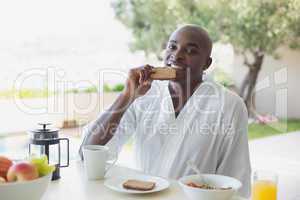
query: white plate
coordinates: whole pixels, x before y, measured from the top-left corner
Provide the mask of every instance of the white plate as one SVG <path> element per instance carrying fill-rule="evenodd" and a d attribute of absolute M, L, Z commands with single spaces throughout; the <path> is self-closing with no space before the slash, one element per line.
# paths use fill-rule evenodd
<path fill-rule="evenodd" d="M 170 184 L 167 180 L 159 177 L 148 176 L 144 175 L 140 175 L 138 176 L 123 178 L 111 178 L 105 181 L 104 184 L 106 187 L 112 190 L 119 192 L 131 194 L 142 194 L 158 192 L 168 188 Z M 144 181 L 148 181 L 155 182 L 156 184 L 154 189 L 148 191 L 144 191 L 132 190 L 123 188 L 123 183 L 127 181 L 129 179 L 134 179 Z"/>

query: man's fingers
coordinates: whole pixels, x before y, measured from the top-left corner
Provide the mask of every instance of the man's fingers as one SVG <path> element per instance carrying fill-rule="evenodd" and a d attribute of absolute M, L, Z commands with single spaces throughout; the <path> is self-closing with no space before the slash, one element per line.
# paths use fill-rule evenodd
<path fill-rule="evenodd" d="M 138 80 L 139 85 L 150 84 L 148 83 L 143 83 L 146 81 L 150 80 L 151 78 L 150 76 L 152 72 L 152 69 L 153 67 L 149 65 L 147 65 L 137 68 L 132 69 L 130 73 L 132 74 L 132 77 L 136 77 L 135 81 L 136 80 Z"/>
<path fill-rule="evenodd" d="M 142 71 L 143 70 L 139 71 L 139 84 L 142 84 L 143 82 L 143 75 Z"/>
<path fill-rule="evenodd" d="M 143 80 L 145 81 L 151 78 L 150 77 L 150 76 L 152 72 L 152 69 L 153 67 L 149 65 L 145 65 L 142 70 L 144 75 L 144 79 Z"/>
<path fill-rule="evenodd" d="M 145 65 L 145 67 L 144 68 L 150 71 L 154 68 L 153 66 L 149 65 Z"/>
<path fill-rule="evenodd" d="M 143 82 L 144 87 L 145 86 L 150 86 L 152 84 L 152 80 L 149 79 Z"/>
<path fill-rule="evenodd" d="M 189 69 L 182 69 L 176 68 L 176 77 L 172 80 L 181 80 L 186 78 L 187 76 L 187 72 L 188 74 Z"/>

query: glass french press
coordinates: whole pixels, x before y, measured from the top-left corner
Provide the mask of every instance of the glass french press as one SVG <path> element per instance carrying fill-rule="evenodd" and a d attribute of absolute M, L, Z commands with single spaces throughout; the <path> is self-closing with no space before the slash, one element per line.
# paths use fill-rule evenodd
<path fill-rule="evenodd" d="M 29 131 L 30 136 L 29 147 L 29 155 L 33 155 L 37 156 L 46 155 L 48 159 L 48 163 L 55 166 L 55 171 L 54 171 L 52 176 L 52 180 L 56 180 L 60 178 L 60 168 L 63 167 L 68 167 L 69 165 L 69 139 L 67 138 L 59 138 L 59 129 L 55 128 L 51 129 L 48 129 L 47 126 L 51 124 L 48 123 L 39 123 L 39 125 L 42 125 L 42 129 L 37 129 Z M 61 145 L 62 145 L 61 141 L 65 141 L 66 145 L 66 152 L 62 152 L 61 149 Z M 67 157 L 66 165 L 62 165 L 61 157 Z"/>

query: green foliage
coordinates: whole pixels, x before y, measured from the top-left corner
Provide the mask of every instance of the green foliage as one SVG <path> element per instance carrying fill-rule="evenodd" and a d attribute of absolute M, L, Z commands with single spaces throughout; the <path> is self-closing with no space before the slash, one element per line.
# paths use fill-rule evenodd
<path fill-rule="evenodd" d="M 14 91 L 12 90 L 3 90 L 5 91 L 0 91 L 0 97 L 1 99 L 6 98 L 13 98 L 14 96 Z"/>
<path fill-rule="evenodd" d="M 76 94 L 80 92 L 79 91 L 77 88 L 72 88 L 74 89 L 70 89 L 66 91 L 64 92 L 66 93 L 72 93 Z"/>
<path fill-rule="evenodd" d="M 15 94 L 19 97 L 17 98 L 25 98 L 29 96 L 33 97 L 34 98 L 43 97 L 47 97 L 48 95 L 48 91 L 46 90 L 33 90 L 27 89 L 23 89 L 19 91 L 18 90 Z"/>
<path fill-rule="evenodd" d="M 299 131 L 300 129 L 300 120 L 299 120 L 293 119 L 295 120 L 291 120 L 276 122 L 269 124 L 259 124 L 255 123 L 249 124 L 248 129 L 248 135 L 249 139 L 255 139 L 265 137 L 282 134 L 288 132 Z M 288 127 L 285 129 L 281 127 L 285 127 L 286 126 Z"/>
<path fill-rule="evenodd" d="M 104 84 L 103 88 L 104 92 L 121 92 L 124 88 L 124 84 L 120 83 L 118 84 L 117 84 L 113 86 L 107 85 L 109 84 Z"/>
<path fill-rule="evenodd" d="M 19 99 L 32 98 L 46 98 L 58 93 L 59 92 L 49 91 L 46 89 L 22 89 L 17 91 L 15 90 L 6 90 L 0 91 L 0 99 L 11 99 L 15 98 Z M 75 94 L 80 93 L 97 93 L 99 89 L 95 86 L 91 86 L 91 87 L 80 89 L 75 88 L 64 91 L 66 94 L 71 93 Z M 109 84 L 104 84 L 104 92 L 121 92 L 124 88 L 124 84 L 119 83 L 112 86 L 108 85 Z"/>
<path fill-rule="evenodd" d="M 92 87 L 85 88 L 84 91 L 86 93 L 94 93 L 98 92 L 98 88 L 95 86 L 90 86 Z"/>
<path fill-rule="evenodd" d="M 118 83 L 120 84 L 116 84 L 112 86 L 106 83 L 105 83 L 103 87 L 103 91 L 106 92 L 119 92 L 123 90 L 124 88 L 124 84 Z M 95 86 L 90 86 L 92 87 L 85 88 L 80 90 L 75 88 L 75 89 L 68 90 L 67 93 L 97 93 L 99 91 L 97 87 Z"/>
<path fill-rule="evenodd" d="M 94 93 L 98 92 L 98 88 L 95 86 L 90 86 L 92 87 L 82 88 L 83 89 L 73 88 L 65 91 L 65 93 L 75 93 L 73 94 L 82 93 Z"/>
<path fill-rule="evenodd" d="M 222 23 L 223 28 L 223 34 L 227 37 L 227 41 L 231 43 L 239 52 L 255 52 L 273 55 L 278 47 L 292 41 L 295 35 L 295 30 L 290 27 L 297 21 L 296 8 L 291 5 L 295 0 L 224 0 L 220 1 L 218 13 L 221 13 L 224 8 L 229 12 L 220 14 L 220 17 L 228 20 Z"/>
<path fill-rule="evenodd" d="M 124 87 L 124 84 L 117 84 L 113 87 L 112 91 L 115 92 L 119 92 L 123 91 Z"/>
<path fill-rule="evenodd" d="M 300 7 L 300 2 L 299 0 L 295 0 L 291 2 L 290 7 L 293 8 L 291 12 L 290 11 L 290 16 L 292 16 L 290 20 L 290 25 L 289 27 L 292 31 L 292 36 L 289 38 L 291 38 L 290 47 L 293 48 L 300 48 L 300 11 L 299 13 Z"/>
<path fill-rule="evenodd" d="M 182 1 L 180 0 L 157 0 L 153 1 L 139 0 L 115 0 L 112 5 L 115 11 L 116 17 L 124 24 L 131 29 L 134 37 L 131 46 L 131 50 L 143 50 L 146 54 L 153 53 L 159 56 L 166 45 L 167 40 L 171 33 L 177 26 L 178 24 L 189 23 L 196 23 L 202 25 L 206 25 L 210 20 L 213 14 L 213 11 L 209 12 L 201 12 L 206 9 L 209 11 L 209 7 L 201 3 L 204 6 L 199 6 L 201 1 L 189 0 Z M 197 19 L 201 17 L 201 21 Z"/>
<path fill-rule="evenodd" d="M 220 68 L 216 68 L 213 72 L 213 79 L 217 82 L 225 87 L 229 87 L 234 85 L 234 81 L 233 80 L 230 76 L 230 75 L 225 72 L 221 69 Z"/>
<path fill-rule="evenodd" d="M 116 13 L 116 17 L 132 31 L 134 38 L 131 44 L 132 50 L 144 50 L 147 54 L 152 53 L 159 55 L 165 46 L 169 34 L 176 28 L 178 24 L 190 23 L 197 24 L 207 29 L 213 40 L 219 40 L 231 43 L 238 52 L 253 52 L 273 54 L 280 45 L 292 43 L 295 48 L 299 44 L 300 28 L 299 11 L 300 9 L 299 0 L 214 0 L 210 1 L 192 0 L 155 0 L 151 1 L 143 0 L 114 0 L 112 5 Z"/>
<path fill-rule="evenodd" d="M 44 89 L 23 89 L 19 90 L 8 90 L 0 91 L 0 99 L 5 99 L 16 98 L 20 99 L 29 98 L 45 98 L 54 94 L 54 92 L 48 92 L 48 90 Z"/>
<path fill-rule="evenodd" d="M 107 84 L 104 84 L 103 88 L 104 92 L 112 92 L 112 91 L 111 87 Z"/>

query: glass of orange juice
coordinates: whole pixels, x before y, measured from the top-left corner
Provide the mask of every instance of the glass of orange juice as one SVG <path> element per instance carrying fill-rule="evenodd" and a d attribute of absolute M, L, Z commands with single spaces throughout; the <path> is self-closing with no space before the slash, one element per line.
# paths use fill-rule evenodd
<path fill-rule="evenodd" d="M 267 171 L 255 171 L 253 176 L 252 195 L 252 200 L 277 200 L 277 187 L 278 177 L 275 173 Z"/>

